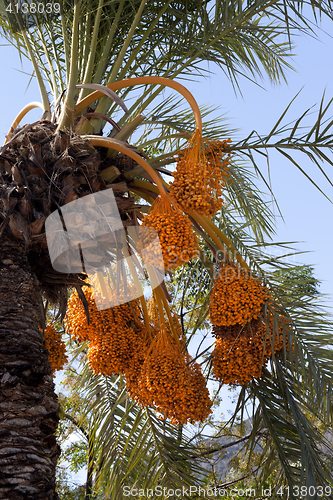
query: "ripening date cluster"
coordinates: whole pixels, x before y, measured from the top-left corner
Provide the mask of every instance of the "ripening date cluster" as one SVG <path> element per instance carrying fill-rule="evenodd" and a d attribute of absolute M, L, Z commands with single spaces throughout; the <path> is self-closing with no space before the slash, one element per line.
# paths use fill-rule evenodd
<path fill-rule="evenodd" d="M 212 355 L 212 364 L 215 378 L 225 384 L 245 385 L 253 379 L 261 377 L 263 368 L 273 353 L 277 353 L 285 347 L 288 348 L 288 320 L 281 316 L 277 316 L 267 311 L 265 321 L 262 315 L 263 306 L 271 299 L 270 291 L 258 280 L 254 278 L 248 273 L 233 264 L 221 266 L 219 275 L 215 283 L 211 294 L 210 309 L 210 319 L 213 326 L 212 334 L 216 337 L 215 345 Z"/>
<path fill-rule="evenodd" d="M 98 311 L 91 287 L 84 290 L 89 307 L 90 321 L 88 325 L 83 306 L 76 292 L 69 298 L 66 328 L 73 338 L 81 342 L 89 340 L 88 358 L 89 366 L 95 373 L 109 376 L 121 373 L 125 375 L 129 396 L 142 406 L 153 405 L 165 418 L 169 418 L 171 423 L 177 424 L 200 421 L 204 421 L 211 412 L 211 402 L 205 379 L 198 364 L 192 361 L 185 348 L 185 344 L 177 317 L 173 316 L 173 327 L 163 327 L 165 317 L 161 323 L 156 305 L 152 298 L 148 308 L 150 314 L 151 328 L 147 329 L 142 317 L 137 299 L 105 310 Z"/>
<path fill-rule="evenodd" d="M 222 195 L 222 190 L 225 186 L 225 182 L 230 176 L 228 168 L 230 158 L 230 154 L 225 154 L 224 151 L 231 141 L 229 139 L 225 141 L 206 141 L 206 144 L 198 140 L 195 133 L 188 147 L 178 153 L 176 170 L 173 174 L 174 180 L 170 187 L 170 193 L 184 211 L 193 211 L 199 214 L 210 216 L 214 215 L 221 207 L 223 202 Z"/>
<path fill-rule="evenodd" d="M 210 414 L 212 403 L 200 365 L 193 361 L 186 348 L 186 341 L 178 317 L 162 305 L 161 298 L 154 294 L 148 302 L 145 316 L 138 300 L 126 301 L 111 308 L 98 310 L 95 302 L 103 302 L 102 289 L 98 279 L 91 282 L 92 287 L 84 287 L 84 293 L 88 304 L 90 320 L 88 324 L 84 308 L 76 290 L 69 299 L 66 320 L 66 331 L 79 343 L 88 342 L 88 363 L 95 374 L 111 375 L 124 374 L 130 397 L 142 406 L 152 405 L 160 414 L 161 418 L 167 418 L 175 425 L 204 421 Z M 222 265 L 211 292 L 209 310 L 215 342 L 212 358 L 213 376 L 222 383 L 243 385 L 255 378 L 261 377 L 263 368 L 272 354 L 288 346 L 288 319 L 269 312 L 263 321 L 263 306 L 272 300 L 269 288 L 232 262 Z M 194 211 L 205 216 L 212 216 L 222 205 L 222 189 L 230 175 L 228 171 L 229 156 L 225 151 L 230 141 L 213 141 L 201 143 L 195 135 L 188 147 L 179 154 L 177 166 L 170 194 L 161 193 L 154 202 L 149 213 L 141 221 L 146 230 L 140 233 L 138 249 L 149 253 L 149 264 L 171 270 L 198 256 L 198 239 L 189 216 L 184 213 Z M 63 348 L 52 333 L 49 337 L 50 358 L 54 367 L 59 366 Z M 59 351 L 58 359 L 53 353 L 58 347 Z M 163 261 L 161 265 L 161 250 Z"/>

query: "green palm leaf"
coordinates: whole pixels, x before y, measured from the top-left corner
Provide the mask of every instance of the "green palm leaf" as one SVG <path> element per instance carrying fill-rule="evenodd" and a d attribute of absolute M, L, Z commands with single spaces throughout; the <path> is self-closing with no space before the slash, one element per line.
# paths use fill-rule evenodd
<path fill-rule="evenodd" d="M 175 433 L 174 427 L 164 420 L 159 419 L 154 411 L 149 408 L 142 409 L 129 399 L 124 382 L 119 378 L 112 378 L 101 376 L 94 376 L 84 361 L 81 374 L 75 385 L 75 390 L 85 399 L 83 417 L 88 423 L 88 432 L 92 439 L 94 470 L 96 476 L 95 489 L 102 489 L 106 498 L 126 498 L 128 492 L 131 488 L 144 489 L 158 487 L 172 489 L 187 487 L 197 483 L 197 476 L 204 473 L 203 469 L 192 460 L 194 449 L 185 433 Z"/>

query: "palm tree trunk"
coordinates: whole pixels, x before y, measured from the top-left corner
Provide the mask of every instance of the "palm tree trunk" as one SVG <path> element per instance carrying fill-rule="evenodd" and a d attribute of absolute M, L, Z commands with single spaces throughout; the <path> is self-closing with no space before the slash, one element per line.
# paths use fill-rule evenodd
<path fill-rule="evenodd" d="M 59 498 L 55 491 L 55 469 L 60 450 L 54 435 L 59 420 L 58 415 L 59 406 L 55 392 L 47 351 L 43 348 L 43 335 L 38 328 L 38 321 L 41 316 L 41 289 L 37 279 L 30 269 L 23 244 L 10 240 L 2 235 L 0 242 L 0 500 L 55 500 Z"/>

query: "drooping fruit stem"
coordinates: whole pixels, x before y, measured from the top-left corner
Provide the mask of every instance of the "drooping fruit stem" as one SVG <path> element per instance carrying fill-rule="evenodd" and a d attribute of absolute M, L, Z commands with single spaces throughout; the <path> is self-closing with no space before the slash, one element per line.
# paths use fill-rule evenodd
<path fill-rule="evenodd" d="M 243 268 L 249 269 L 248 265 L 231 242 L 223 233 L 220 229 L 216 227 L 214 223 L 206 216 L 197 214 L 196 212 L 187 211 L 186 213 L 196 221 L 213 240 L 220 250 L 222 250 L 225 254 L 225 247 L 234 252 L 234 256 Z"/>
<path fill-rule="evenodd" d="M 249 267 L 230 240 L 219 228 L 217 228 L 210 218 L 204 215 L 200 215 L 195 212 L 187 211 L 185 213 L 194 219 L 213 240 L 220 250 L 224 250 L 222 251 L 225 252 L 225 248 L 234 252 L 236 258 L 243 268 L 249 269 Z M 134 192 L 136 192 L 135 187 L 141 188 L 154 193 L 158 192 L 157 188 L 153 185 L 144 180 L 134 179 L 131 183 L 129 187 Z M 136 191 L 145 199 L 146 199 L 144 195 L 140 191 Z M 149 203 L 151 201 L 147 200 Z"/>
<path fill-rule="evenodd" d="M 5 143 L 6 144 L 10 138 L 10 137 L 13 132 L 17 127 L 25 115 L 31 110 L 37 107 L 41 107 L 39 108 L 44 109 L 43 103 L 36 102 L 32 102 L 28 104 L 19 112 L 19 113 L 14 120 L 8 133 L 6 138 Z"/>
<path fill-rule="evenodd" d="M 182 85 L 174 81 L 167 78 L 156 76 L 142 76 L 144 77 L 133 78 L 115 82 L 107 85 L 107 87 L 114 91 L 137 85 L 148 84 L 154 84 L 161 85 L 172 88 L 181 94 L 189 103 L 193 111 L 195 117 L 197 130 L 202 134 L 202 121 L 200 111 L 197 103 L 192 94 Z M 88 106 L 96 100 L 100 99 L 104 94 L 98 91 L 95 91 L 76 104 L 75 109 L 75 114 L 79 114 Z"/>
<path fill-rule="evenodd" d="M 161 195 L 166 195 L 166 193 L 161 179 L 157 173 L 149 164 L 146 160 L 129 148 L 119 141 L 115 139 L 91 135 L 83 136 L 82 135 L 82 139 L 86 139 L 90 141 L 92 145 L 97 146 L 113 149 L 122 153 L 128 156 L 141 165 L 152 178 L 156 184 L 158 188 Z"/>

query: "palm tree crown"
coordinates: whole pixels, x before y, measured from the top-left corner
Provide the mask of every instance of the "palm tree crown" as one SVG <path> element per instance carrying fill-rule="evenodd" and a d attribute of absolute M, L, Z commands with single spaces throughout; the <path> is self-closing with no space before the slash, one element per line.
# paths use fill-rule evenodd
<path fill-rule="evenodd" d="M 85 366 L 79 385 L 84 385 L 87 413 L 92 412 L 91 436 L 95 436 L 95 449 L 90 455 L 90 472 L 111 498 L 121 498 L 124 478 L 134 485 L 189 485 L 192 479 L 187 460 L 195 456 L 189 439 L 181 430 L 184 424 L 207 420 L 212 410 L 205 379 L 241 386 L 236 413 L 253 401 L 253 430 L 248 444 L 251 450 L 259 430 L 267 436 L 260 471 L 263 478 L 276 466 L 280 482 L 317 487 L 331 485 L 329 458 L 318 444 L 323 437 L 314 422 L 331 422 L 331 376 L 330 326 L 318 306 L 317 297 L 298 286 L 286 286 L 290 266 L 264 254 L 273 233 L 273 214 L 255 184 L 259 173 L 252 153 L 275 148 L 299 168 L 290 153 L 291 149 L 303 152 L 321 168 L 320 161 L 331 162 L 332 137 L 325 119 L 330 107 L 322 102 L 316 122 L 305 134 L 299 120 L 284 126 L 285 112 L 264 139 L 251 135 L 235 144 L 223 120 L 209 121 L 209 110 L 201 110 L 183 82 L 190 78 L 200 78 L 204 60 L 219 65 L 237 89 L 239 75 L 244 73 L 253 78 L 265 72 L 273 82 L 285 79 L 285 70 L 290 67 L 292 41 L 295 33 L 311 31 L 302 10 L 303 3 L 289 1 L 225 2 L 171 1 L 74 1 L 74 5 L 59 1 L 59 13 L 31 12 L 26 16 L 13 8 L 9 16 L 0 18 L 2 35 L 30 60 L 40 88 L 41 103 L 29 103 L 15 119 L 0 153 L 1 196 L 0 201 L 1 251 L 9 261 L 23 262 L 28 288 L 37 290 L 30 308 L 33 312 L 32 338 L 40 338 L 29 366 L 14 370 L 15 346 L 1 362 L 8 381 L 23 380 L 29 370 L 49 385 L 40 391 L 50 394 L 50 372 L 38 325 L 44 330 L 49 347 L 57 338 L 45 324 L 46 305 L 58 306 L 58 319 L 67 316 L 66 329 L 76 341 L 87 342 L 81 349 L 95 375 Z M 90 252 L 98 275 L 87 286 L 86 269 L 62 272 L 54 265 L 47 239 L 47 219 L 54 214 L 64 214 L 64 207 L 80 199 L 87 208 L 91 195 L 112 189 L 125 237 L 111 248 L 108 240 Z M 150 253 L 144 276 L 155 290 L 149 303 L 142 294 L 109 308 L 95 306 L 104 300 L 107 285 L 114 295 L 129 292 L 118 287 L 126 272 L 119 267 L 113 282 L 104 266 L 136 255 L 148 248 Z M 213 328 L 210 349 L 190 357 L 190 342 L 209 317 Z M 57 498 L 51 471 L 39 492 L 36 480 L 27 486 L 27 498 Z M 16 484 L 10 468 L 2 489 L 13 498 L 23 498 L 24 488 Z M 43 110 L 40 122 L 20 126 L 25 114 L 38 105 Z M 310 2 L 314 14 L 332 16 L 332 4 Z M 160 263 L 173 278 L 152 286 Z M 90 222 L 83 215 L 74 222 L 83 233 Z M 4 280 L 9 284 L 15 273 L 8 263 Z M 52 470 L 59 451 L 52 440 Z M 18 327 L 13 316 L 7 343 Z M 134 265 L 130 270 L 134 283 L 141 282 Z M 50 436 L 58 420 L 54 408 Z M 38 363 L 38 348 L 44 357 L 42 369 Z M 88 247 L 80 246 L 82 263 Z M 162 92 L 167 86 L 173 91 L 165 97 Z M 75 289 L 67 303 L 69 287 Z M 126 441 L 120 434 L 126 425 Z M 155 416 L 159 411 L 164 427 Z M 181 425 L 175 434 L 172 424 Z M 158 233 L 160 248 L 155 245 Z"/>

